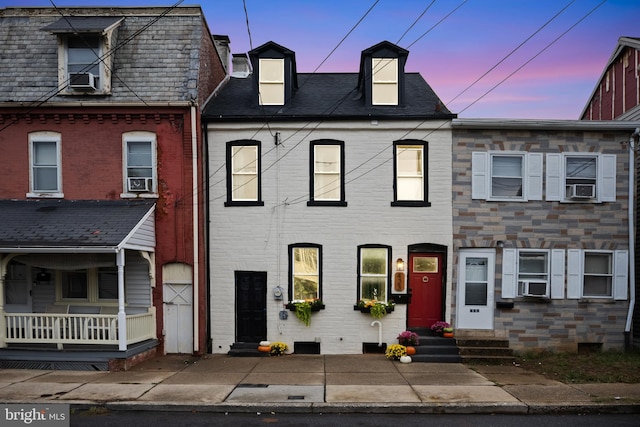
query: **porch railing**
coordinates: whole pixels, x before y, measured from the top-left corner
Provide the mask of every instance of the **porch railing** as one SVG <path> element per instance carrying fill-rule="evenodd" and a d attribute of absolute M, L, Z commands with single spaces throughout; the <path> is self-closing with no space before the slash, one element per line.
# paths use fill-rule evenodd
<path fill-rule="evenodd" d="M 39 313 L 5 313 L 6 335 L 5 339 L 6 343 L 56 343 L 60 349 L 65 344 L 119 345 L 118 314 L 61 314 Z M 127 345 L 150 339 L 156 338 L 155 327 L 155 311 L 152 307 L 147 313 L 126 315 L 126 323 Z"/>

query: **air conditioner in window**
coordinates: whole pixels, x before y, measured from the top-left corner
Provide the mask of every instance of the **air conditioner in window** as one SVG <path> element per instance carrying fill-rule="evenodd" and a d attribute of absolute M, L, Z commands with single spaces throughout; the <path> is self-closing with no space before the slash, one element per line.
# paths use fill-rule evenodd
<path fill-rule="evenodd" d="M 147 192 L 151 191 L 152 185 L 152 179 L 148 178 L 133 178 L 129 177 L 128 180 L 128 191 L 133 192 Z"/>
<path fill-rule="evenodd" d="M 69 84 L 71 88 L 78 89 L 89 89 L 96 90 L 96 76 L 91 73 L 86 73 L 70 73 L 69 78 Z"/>
<path fill-rule="evenodd" d="M 595 184 L 571 184 L 570 187 L 570 197 L 574 199 L 589 199 L 595 197 Z"/>
<path fill-rule="evenodd" d="M 545 297 L 548 295 L 547 290 L 547 282 L 543 281 L 520 281 L 523 296 L 532 297 Z"/>

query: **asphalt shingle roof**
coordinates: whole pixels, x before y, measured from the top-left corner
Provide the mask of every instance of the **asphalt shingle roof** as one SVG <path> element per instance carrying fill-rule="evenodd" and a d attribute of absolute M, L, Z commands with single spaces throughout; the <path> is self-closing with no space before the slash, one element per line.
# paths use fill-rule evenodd
<path fill-rule="evenodd" d="M 154 205 L 155 201 L 80 201 L 58 200 L 0 200 L 0 247 L 22 248 L 65 247 L 114 247 L 121 243 Z"/>
<path fill-rule="evenodd" d="M 254 75 L 244 78 L 232 78 L 207 105 L 204 111 L 205 119 L 211 121 L 221 121 L 247 119 L 263 119 L 267 116 L 270 120 L 287 119 L 311 119 L 392 118 L 409 118 L 432 119 L 456 117 L 444 105 L 426 81 L 417 73 L 405 73 L 405 106 L 367 106 L 358 89 L 358 73 L 297 73 L 298 87 L 291 99 L 283 106 L 257 106 L 254 99 L 253 84 Z"/>

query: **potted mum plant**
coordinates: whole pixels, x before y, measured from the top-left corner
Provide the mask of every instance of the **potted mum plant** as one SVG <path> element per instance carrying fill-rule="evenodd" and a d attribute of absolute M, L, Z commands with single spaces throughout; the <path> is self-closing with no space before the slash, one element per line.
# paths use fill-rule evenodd
<path fill-rule="evenodd" d="M 397 338 L 399 342 L 399 344 L 406 346 L 416 346 L 420 343 L 419 342 L 418 334 L 414 332 L 410 331 L 404 331 L 399 334 Z"/>
<path fill-rule="evenodd" d="M 445 328 L 450 328 L 450 324 L 444 321 L 438 321 L 433 324 L 430 329 L 437 335 L 442 336 L 443 333 Z"/>

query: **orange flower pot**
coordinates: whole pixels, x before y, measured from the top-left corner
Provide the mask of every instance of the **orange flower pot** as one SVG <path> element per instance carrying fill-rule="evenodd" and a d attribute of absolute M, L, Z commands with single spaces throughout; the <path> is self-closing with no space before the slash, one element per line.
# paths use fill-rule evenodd
<path fill-rule="evenodd" d="M 453 332 L 444 332 L 443 335 L 443 337 L 448 338 L 453 338 L 454 335 Z"/>

